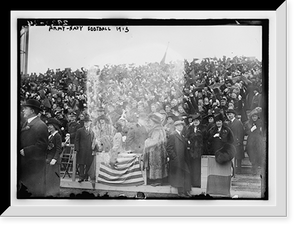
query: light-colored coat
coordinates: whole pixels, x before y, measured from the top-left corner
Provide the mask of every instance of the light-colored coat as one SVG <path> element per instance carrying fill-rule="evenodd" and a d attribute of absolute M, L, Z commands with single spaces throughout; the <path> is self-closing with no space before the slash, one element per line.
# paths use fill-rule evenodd
<path fill-rule="evenodd" d="M 147 171 L 147 177 L 150 179 L 161 179 L 168 176 L 167 168 L 167 164 L 166 141 L 166 135 L 165 131 L 161 125 L 157 125 L 157 126 L 153 128 L 150 132 L 148 137 L 145 142 L 145 148 L 143 157 L 144 161 L 144 167 Z"/>
<path fill-rule="evenodd" d="M 126 146 L 125 148 L 126 150 L 130 150 L 135 153 L 142 153 L 144 149 L 145 141 L 147 139 L 148 135 L 147 131 L 145 127 L 138 124 L 135 124 L 134 126 L 129 129 L 126 139 L 125 146 Z"/>

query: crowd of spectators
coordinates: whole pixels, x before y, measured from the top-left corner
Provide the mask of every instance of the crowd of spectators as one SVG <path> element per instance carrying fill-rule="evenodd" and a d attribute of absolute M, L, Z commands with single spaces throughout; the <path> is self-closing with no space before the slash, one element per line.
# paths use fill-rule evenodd
<path fill-rule="evenodd" d="M 224 57 L 222 58 L 206 58 L 200 61 L 195 58 L 191 63 L 185 60 L 183 65 L 178 62 L 166 64 L 152 63 L 140 66 L 117 65 L 111 66 L 106 66 L 102 69 L 96 68 L 90 72 L 90 76 L 87 83 L 87 92 L 89 104 L 89 112 L 95 120 L 105 113 L 113 126 L 120 118 L 124 118 L 129 123 L 133 123 L 137 121 L 138 117 L 145 117 L 152 113 L 157 113 L 161 115 L 164 121 L 163 124 L 168 130 L 177 119 L 184 119 L 188 125 L 193 115 L 200 114 L 201 118 L 203 124 L 208 123 L 208 118 L 219 113 L 225 114 L 226 110 L 233 109 L 237 112 L 238 117 L 244 124 L 248 119 L 248 114 L 254 109 L 258 107 L 264 107 L 262 97 L 263 90 L 262 67 L 262 63 L 255 58 L 243 57 L 228 58 Z"/>
<path fill-rule="evenodd" d="M 264 106 L 262 98 L 263 89 L 262 68 L 262 63 L 254 58 L 242 57 L 226 58 L 225 55 L 222 59 L 210 58 L 203 59 L 199 64 L 195 58 L 191 63 L 185 62 L 185 80 L 183 107 L 188 114 L 200 113 L 204 117 L 208 115 L 220 113 L 224 114 L 225 111 L 229 109 L 234 109 L 237 113 L 242 121 L 243 122 L 248 121 L 247 113 L 256 108 Z"/>
<path fill-rule="evenodd" d="M 21 103 L 31 98 L 37 99 L 41 102 L 43 109 L 41 116 L 44 121 L 51 117 L 57 118 L 61 123 L 63 137 L 72 130 L 72 121 L 82 127 L 85 114 L 89 113 L 95 125 L 102 120 L 108 125 L 112 136 L 114 127 L 120 119 L 129 125 L 136 122 L 139 117 L 146 117 L 151 113 L 160 114 L 166 131 L 171 132 L 172 122 L 183 118 L 188 126 L 193 115 L 200 114 L 203 125 L 207 124 L 210 117 L 215 114 L 222 113 L 229 109 L 234 109 L 243 123 L 248 120 L 247 113 L 259 106 L 264 108 L 261 96 L 263 91 L 262 84 L 262 63 L 255 58 L 247 57 L 224 58 L 206 58 L 201 60 L 195 59 L 190 62 L 185 60 L 183 64 L 175 62 L 166 64 L 150 63 L 141 66 L 129 65 L 106 65 L 101 69 L 96 67 L 89 71 L 83 68 L 79 70 L 73 71 L 69 68 L 52 70 L 48 69 L 45 73 L 25 75 L 21 75 L 20 95 Z"/>
<path fill-rule="evenodd" d="M 63 70 L 57 69 L 55 71 L 48 69 L 45 73 L 37 75 L 36 73 L 26 74 L 21 74 L 20 97 L 20 103 L 22 104 L 29 99 L 36 99 L 40 101 L 42 109 L 41 116 L 42 120 L 46 122 L 50 118 L 57 118 L 61 124 L 61 131 L 63 135 L 63 139 L 65 138 L 65 134 L 69 132 L 67 129 L 72 120 L 82 126 L 84 122 L 80 122 L 80 115 L 86 113 L 87 106 L 86 87 L 87 75 L 84 69 L 73 71 L 69 68 Z M 23 116 L 21 116 L 21 124 L 23 121 Z"/>

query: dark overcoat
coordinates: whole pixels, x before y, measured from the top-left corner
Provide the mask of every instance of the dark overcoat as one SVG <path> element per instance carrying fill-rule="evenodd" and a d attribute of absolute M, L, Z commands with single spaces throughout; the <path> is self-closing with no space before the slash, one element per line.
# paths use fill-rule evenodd
<path fill-rule="evenodd" d="M 20 149 L 24 149 L 24 156 L 18 154 L 18 179 L 19 185 L 22 184 L 26 187 L 28 192 L 34 197 L 45 197 L 45 182 L 46 162 L 46 158 L 48 142 L 48 131 L 47 126 L 38 116 L 29 123 L 25 122 L 21 130 L 20 137 Z"/>
<path fill-rule="evenodd" d="M 208 150 L 208 154 L 213 155 L 215 155 L 216 151 L 217 151 L 225 145 L 223 144 L 233 144 L 234 142 L 234 136 L 232 130 L 225 124 L 223 124 L 220 131 L 218 131 L 218 128 L 215 123 L 208 131 L 207 134 Z M 219 133 L 219 137 L 213 137 L 218 133 Z"/>
<path fill-rule="evenodd" d="M 92 146 L 92 142 L 94 137 L 94 132 L 90 129 L 89 133 L 85 127 L 81 127 L 83 128 L 78 129 L 76 133 L 75 142 L 75 149 L 77 153 L 76 156 L 76 160 L 77 164 L 91 165 L 93 159 L 92 151 L 93 152 Z"/>
<path fill-rule="evenodd" d="M 236 159 L 243 159 L 244 157 L 244 148 L 243 144 L 244 138 L 244 127 L 241 121 L 240 120 L 235 118 L 233 122 L 229 122 L 228 127 L 232 130 L 234 137 L 234 141 L 233 143 L 236 148 Z"/>
<path fill-rule="evenodd" d="M 262 166 L 262 161 L 264 157 L 265 153 L 265 144 L 262 132 L 262 128 L 263 124 L 261 120 L 259 119 L 255 122 L 251 121 L 247 121 L 245 124 L 245 131 L 248 136 L 247 141 L 246 150 L 252 164 L 252 165 L 257 166 Z M 251 132 L 251 128 L 255 125 L 257 128 Z"/>
<path fill-rule="evenodd" d="M 50 137 L 50 139 L 48 139 L 48 145 L 47 152 L 46 163 L 51 163 L 49 162 L 53 159 L 55 159 L 59 165 L 60 161 L 60 155 L 62 151 L 62 140 L 61 136 L 59 132 L 58 131 L 55 135 Z"/>
<path fill-rule="evenodd" d="M 55 196 L 59 195 L 60 189 L 60 164 L 61 160 L 60 159 L 60 155 L 62 151 L 62 141 L 61 136 L 58 131 L 54 136 L 50 136 L 48 145 L 48 149 L 46 159 L 46 196 Z M 56 159 L 56 163 L 54 165 L 50 165 L 50 163 L 52 159 Z"/>
<path fill-rule="evenodd" d="M 194 159 L 197 158 L 201 158 L 202 153 L 203 155 L 203 151 L 204 147 L 203 146 L 204 128 L 201 126 L 200 125 L 196 127 L 196 133 L 195 130 L 195 126 L 193 125 L 188 128 L 186 136 L 189 142 L 189 153 L 190 157 Z"/>
<path fill-rule="evenodd" d="M 178 188 L 183 188 L 188 191 L 191 189 L 191 182 L 190 171 L 188 166 L 187 149 L 187 140 L 181 135 L 176 131 L 174 131 L 169 137 L 167 141 L 167 144 L 166 149 L 170 160 L 169 163 L 169 182 L 171 186 Z"/>
<path fill-rule="evenodd" d="M 195 187 L 200 187 L 201 185 L 201 157 L 204 153 L 204 146 L 203 142 L 204 134 L 204 130 L 205 128 L 199 125 L 195 127 L 194 125 L 193 125 L 188 128 L 187 132 L 188 146 L 188 153 L 189 167 L 191 175 L 192 186 Z"/>
<path fill-rule="evenodd" d="M 77 130 L 81 127 L 80 126 L 77 122 L 73 121 L 75 122 L 69 122 L 67 126 L 67 131 L 70 135 L 70 143 L 73 144 L 74 144 L 76 134 Z"/>

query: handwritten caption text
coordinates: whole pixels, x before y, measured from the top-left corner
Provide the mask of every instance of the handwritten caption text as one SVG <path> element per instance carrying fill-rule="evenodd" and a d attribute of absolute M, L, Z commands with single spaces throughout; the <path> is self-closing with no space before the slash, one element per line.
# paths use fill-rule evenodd
<path fill-rule="evenodd" d="M 49 31 L 83 31 L 85 30 L 93 32 L 95 31 L 99 32 L 104 31 L 113 31 L 129 33 L 129 28 L 126 26 L 117 26 L 113 27 L 109 26 L 76 26 L 58 25 L 50 25 L 49 27 Z"/>

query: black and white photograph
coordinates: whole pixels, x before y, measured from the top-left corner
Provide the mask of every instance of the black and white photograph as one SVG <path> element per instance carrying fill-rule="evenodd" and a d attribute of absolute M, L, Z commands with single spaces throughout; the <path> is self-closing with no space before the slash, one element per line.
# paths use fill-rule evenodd
<path fill-rule="evenodd" d="M 2 144 L 9 144 L 10 154 L 4 150 L 1 159 L 2 190 L 0 216 L 0 224 L 13 224 L 22 229 L 26 224 L 16 220 L 23 219 L 31 228 L 35 226 L 48 228 L 58 224 L 62 227 L 86 228 L 95 226 L 124 228 L 138 226 L 188 228 L 190 224 L 211 228 L 240 223 L 246 229 L 269 227 L 269 217 L 284 217 L 278 221 L 272 218 L 272 223 L 278 225 L 291 217 L 291 205 L 297 203 L 298 195 L 289 196 L 289 192 L 296 193 L 298 183 L 290 182 L 297 178 L 297 154 L 288 154 L 297 142 L 291 143 L 290 138 L 297 140 L 297 134 L 289 135 L 289 127 L 297 127 L 297 112 L 292 112 L 294 120 L 288 121 L 288 111 L 297 104 L 297 95 L 291 96 L 289 87 L 297 88 L 299 84 L 289 82 L 288 48 L 294 52 L 298 45 L 296 33 L 288 32 L 288 8 L 287 1 L 269 3 L 268 7 L 254 1 L 247 5 L 230 2 L 219 4 L 211 3 L 209 8 L 201 3 L 201 9 L 160 10 L 98 9 L 94 6 L 90 9 L 23 9 L 10 11 L 10 78 L 3 73 L 3 90 L 8 79 L 10 87 L 10 95 L 2 98 L 10 101 L 9 113 L 3 108 L 3 124 L 10 123 L 10 132 L 6 136 L 10 136 L 10 142 L 4 140 Z M 287 33 L 293 34 L 294 45 L 288 45 Z M 298 69 L 295 58 L 294 69 Z"/>
<path fill-rule="evenodd" d="M 269 21 L 265 19 L 250 20 L 238 18 L 217 20 L 93 19 L 80 18 L 30 19 L 18 19 L 18 124 L 17 141 L 18 145 L 17 168 L 17 199 L 41 198 L 46 199 L 187 199 L 191 200 L 208 199 L 238 199 L 268 200 L 268 59 L 268 37 Z"/>

